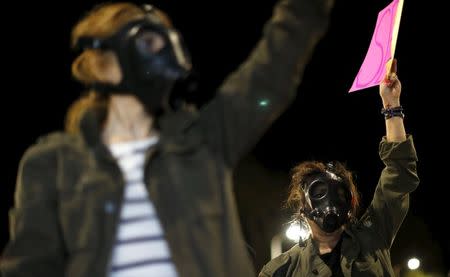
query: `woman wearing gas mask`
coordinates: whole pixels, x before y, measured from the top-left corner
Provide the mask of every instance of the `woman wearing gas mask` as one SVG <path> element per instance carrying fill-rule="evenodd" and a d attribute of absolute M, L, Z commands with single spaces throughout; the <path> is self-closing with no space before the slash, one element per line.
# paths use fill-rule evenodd
<path fill-rule="evenodd" d="M 190 57 L 180 35 L 161 11 L 151 6 L 139 6 L 129 3 L 109 3 L 95 8 L 74 27 L 72 34 L 73 46 L 81 52 L 72 65 L 73 77 L 86 86 L 90 92 L 75 102 L 68 112 L 66 130 L 43 137 L 23 155 L 18 173 L 15 206 L 11 213 L 11 239 L 7 245 L 0 263 L 1 277 L 20 276 L 70 276 L 187 276 L 192 277 L 255 276 L 240 228 L 232 187 L 232 170 L 241 157 L 249 151 L 271 124 L 292 102 L 303 71 L 315 46 L 326 30 L 332 0 L 280 0 L 264 30 L 264 35 L 245 63 L 230 75 L 218 89 L 215 98 L 198 110 L 183 105 L 182 96 L 172 94 L 174 84 L 189 78 L 192 69 Z"/>
<path fill-rule="evenodd" d="M 360 199 L 351 173 L 339 162 L 326 163 L 315 161 L 304 162 L 293 168 L 288 203 L 292 205 L 297 212 L 295 216 L 310 232 L 310 236 L 302 240 L 289 250 L 272 260 L 262 268 L 260 276 L 394 276 L 390 258 L 390 248 L 408 210 L 409 204 L 409 193 L 415 190 L 419 182 L 416 170 L 417 159 L 412 137 L 406 135 L 403 120 L 404 115 L 400 103 L 401 84 L 394 72 L 379 86 L 383 105 L 382 112 L 385 118 L 386 134 L 380 143 L 379 152 L 380 157 L 385 166 L 382 172 L 371 203 L 361 218 L 357 221 L 356 216 Z M 394 60 L 393 69 L 397 65 Z"/>

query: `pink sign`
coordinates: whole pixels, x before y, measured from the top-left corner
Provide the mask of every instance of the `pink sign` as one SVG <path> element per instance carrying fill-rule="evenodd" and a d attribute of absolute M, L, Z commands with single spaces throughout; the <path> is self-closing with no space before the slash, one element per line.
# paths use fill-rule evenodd
<path fill-rule="evenodd" d="M 384 78 L 386 74 L 386 64 L 393 58 L 395 50 L 395 46 L 397 38 L 400 17 L 403 4 L 403 0 L 394 0 L 385 8 L 379 12 L 376 25 L 367 54 L 349 92 L 355 91 L 378 85 Z"/>

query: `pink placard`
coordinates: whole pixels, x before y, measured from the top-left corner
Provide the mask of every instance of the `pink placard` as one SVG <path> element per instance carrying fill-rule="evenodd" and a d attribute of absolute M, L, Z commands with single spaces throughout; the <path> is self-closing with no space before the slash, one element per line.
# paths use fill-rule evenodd
<path fill-rule="evenodd" d="M 386 63 L 391 59 L 393 54 L 391 48 L 393 41 L 393 35 L 396 23 L 397 7 L 399 3 L 399 0 L 394 0 L 385 8 L 379 12 L 376 25 L 369 48 L 362 65 L 355 79 L 349 92 L 351 92 L 379 85 L 386 73 Z M 399 14 L 400 17 L 401 12 Z"/>

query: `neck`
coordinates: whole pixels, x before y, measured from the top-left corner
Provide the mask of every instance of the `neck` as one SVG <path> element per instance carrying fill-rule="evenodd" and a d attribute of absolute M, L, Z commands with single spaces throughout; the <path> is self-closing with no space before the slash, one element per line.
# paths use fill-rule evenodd
<path fill-rule="evenodd" d="M 331 233 L 324 232 L 316 223 L 308 219 L 308 222 L 310 226 L 312 233 L 311 235 L 315 242 L 317 242 L 319 250 L 320 255 L 324 254 L 329 253 L 332 251 L 339 241 L 342 235 L 343 229 L 344 231 L 344 226 Z"/>
<path fill-rule="evenodd" d="M 153 127 L 153 117 L 146 112 L 143 105 L 142 105 L 137 98 L 131 95 L 113 95 L 110 99 L 106 122 L 103 129 L 102 136 L 104 143 L 108 144 L 143 139 L 157 135 L 156 131 Z"/>

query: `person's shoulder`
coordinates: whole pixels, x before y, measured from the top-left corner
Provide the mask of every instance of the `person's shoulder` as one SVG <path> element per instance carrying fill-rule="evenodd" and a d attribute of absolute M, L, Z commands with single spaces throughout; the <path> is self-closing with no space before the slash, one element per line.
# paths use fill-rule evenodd
<path fill-rule="evenodd" d="M 43 145 L 56 147 L 60 147 L 66 145 L 75 145 L 81 142 L 81 137 L 78 135 L 69 134 L 69 133 L 62 131 L 56 131 L 41 136 L 37 138 L 35 145 Z"/>
<path fill-rule="evenodd" d="M 296 264 L 296 260 L 299 258 L 301 250 L 298 244 L 297 244 L 291 248 L 287 251 L 281 254 L 275 258 L 271 260 L 266 264 L 264 266 L 261 271 L 261 274 L 269 274 L 269 276 L 279 276 L 274 273 L 276 273 L 282 271 L 287 271 L 291 264 Z M 283 274 L 279 275 L 283 277 Z M 260 275 L 263 276 L 265 275 Z"/>
<path fill-rule="evenodd" d="M 73 148 L 80 144 L 81 140 L 78 136 L 69 134 L 65 132 L 61 131 L 55 131 L 38 137 L 33 144 L 28 147 L 25 152 L 22 159 L 24 160 L 28 160 L 36 158 L 36 157 L 51 156 L 55 154 L 60 150 L 64 148 Z"/>

